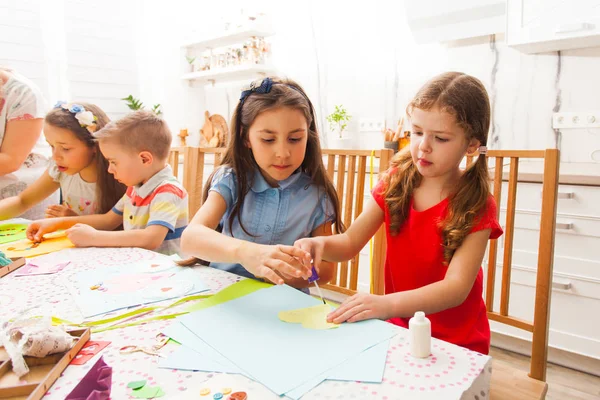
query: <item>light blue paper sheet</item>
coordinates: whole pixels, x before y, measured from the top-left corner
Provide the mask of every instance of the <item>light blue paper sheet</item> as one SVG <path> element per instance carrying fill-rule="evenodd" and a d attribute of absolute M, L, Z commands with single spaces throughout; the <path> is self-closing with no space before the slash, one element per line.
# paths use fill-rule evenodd
<path fill-rule="evenodd" d="M 205 371 L 209 372 L 242 373 L 237 367 L 219 353 L 209 346 L 177 320 L 161 332 L 182 345 L 165 359 L 159 362 L 159 368 Z M 382 381 L 389 344 L 389 339 L 357 355 L 331 370 L 286 393 L 287 398 L 298 399 L 326 379 L 346 381 L 356 381 L 378 383 Z"/>
<path fill-rule="evenodd" d="M 204 341 L 236 365 L 244 374 L 260 382 L 278 395 L 282 395 L 300 386 L 321 378 L 315 385 L 321 381 L 323 374 L 369 348 L 389 339 L 397 333 L 397 328 L 390 324 L 376 320 L 350 324 L 343 324 L 336 329 L 326 330 L 311 330 L 303 328 L 300 324 L 289 324 L 278 320 L 278 311 L 308 307 L 319 304 L 318 300 L 286 285 L 264 289 L 235 300 L 183 316 L 180 321 Z"/>
<path fill-rule="evenodd" d="M 183 347 L 193 351 L 187 357 L 183 354 L 171 355 L 159 363 L 160 368 L 195 370 L 213 372 L 238 373 L 243 374 L 240 369 L 194 334 L 180 322 L 176 321 L 162 330 L 163 334 L 180 343 Z M 378 383 L 382 381 L 389 344 L 389 339 L 357 355 L 331 370 L 325 379 L 333 380 Z"/>
<path fill-rule="evenodd" d="M 238 373 L 242 373 L 238 367 L 214 349 L 208 345 L 182 324 L 176 320 L 175 322 L 163 330 L 162 333 L 174 340 L 180 343 L 184 347 L 195 351 L 186 357 L 180 354 L 175 355 L 176 360 L 170 360 L 171 355 L 159 363 L 159 368 L 184 369 L 190 368 L 177 368 L 177 361 L 181 361 L 182 365 L 186 366 L 194 364 L 194 370 L 213 372 Z"/>
<path fill-rule="evenodd" d="M 208 287 L 194 270 L 189 268 L 176 266 L 173 260 L 166 257 L 164 260 L 149 262 L 142 262 L 118 268 L 104 268 L 76 273 L 67 285 L 83 316 L 87 318 L 125 308 L 167 300 L 207 291 Z"/>

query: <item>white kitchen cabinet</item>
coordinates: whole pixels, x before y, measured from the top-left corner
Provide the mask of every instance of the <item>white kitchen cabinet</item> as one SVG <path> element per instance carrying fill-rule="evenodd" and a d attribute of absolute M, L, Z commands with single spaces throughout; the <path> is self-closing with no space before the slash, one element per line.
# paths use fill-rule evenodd
<path fill-rule="evenodd" d="M 538 53 L 571 49 L 600 46 L 600 0 L 507 0 L 507 17 L 506 40 L 508 45 L 526 53 Z"/>
<path fill-rule="evenodd" d="M 593 317 L 600 308 L 600 187 L 569 185 L 560 184 L 558 192 L 557 221 L 550 316 L 549 346 L 600 360 L 600 321 Z M 509 315 L 531 321 L 533 317 L 541 200 L 542 184 L 520 182 L 517 188 L 516 209 L 509 311 Z M 492 331 L 531 341 L 531 334 L 509 326 L 491 321 Z M 500 297 L 501 257 L 499 257 L 496 273 L 495 310 L 499 309 Z M 506 202 L 504 198 L 500 208 L 500 222 L 504 227 L 506 216 Z M 499 240 L 499 254 L 503 255 L 504 235 Z M 504 194 L 509 190 L 505 182 L 502 189 Z"/>

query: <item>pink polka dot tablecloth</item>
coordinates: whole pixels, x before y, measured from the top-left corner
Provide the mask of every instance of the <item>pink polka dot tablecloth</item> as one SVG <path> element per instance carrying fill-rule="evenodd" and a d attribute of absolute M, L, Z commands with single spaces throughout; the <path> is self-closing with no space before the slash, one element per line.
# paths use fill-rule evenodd
<path fill-rule="evenodd" d="M 378 384 L 327 380 L 306 394 L 302 399 L 468 399 L 484 400 L 488 398 L 491 374 L 491 358 L 436 339 L 432 339 L 432 355 L 426 359 L 416 359 L 410 356 L 407 330 L 403 330 L 390 341 L 383 382 Z M 138 380 L 146 380 L 151 386 L 160 386 L 166 394 L 159 399 L 212 399 L 220 386 L 246 392 L 249 400 L 279 399 L 263 386 L 241 375 L 158 369 L 159 358 L 142 353 L 120 354 L 118 348 L 127 345 L 151 346 L 156 343 L 155 336 L 173 321 L 159 320 L 147 324 L 92 334 L 92 340 L 112 342 L 102 352 L 82 366 L 69 366 L 46 394 L 45 399 L 64 399 L 101 355 L 113 370 L 111 399 L 133 399 L 127 383 Z M 25 277 L 16 277 L 11 274 L 0 279 L 0 319 L 10 318 L 29 308 L 32 315 L 51 315 L 74 321 L 83 320 L 79 309 L 64 285 L 80 271 L 108 266 L 123 266 L 145 260 L 149 261 L 162 256 L 150 251 L 134 248 L 91 248 L 87 249 L 69 249 L 56 253 L 57 261 L 72 261 L 67 267 L 56 274 Z M 214 293 L 241 279 L 236 275 L 205 267 L 194 268 Z M 191 303 L 187 303 L 162 312 L 166 314 L 183 311 Z M 166 356 L 177 348 L 178 344 L 170 343 L 160 352 Z M 211 395 L 201 396 L 200 390 L 213 387 Z M 122 314 L 123 310 L 108 315 Z M 171 304 L 174 299 L 161 304 Z"/>

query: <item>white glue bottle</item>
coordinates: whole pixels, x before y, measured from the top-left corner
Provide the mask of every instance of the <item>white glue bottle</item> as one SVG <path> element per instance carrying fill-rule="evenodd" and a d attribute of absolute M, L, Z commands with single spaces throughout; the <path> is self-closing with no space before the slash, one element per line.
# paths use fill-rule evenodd
<path fill-rule="evenodd" d="M 431 324 L 429 319 L 425 317 L 425 312 L 419 311 L 414 313 L 414 317 L 409 320 L 410 346 L 411 355 L 416 358 L 427 358 L 431 353 Z"/>

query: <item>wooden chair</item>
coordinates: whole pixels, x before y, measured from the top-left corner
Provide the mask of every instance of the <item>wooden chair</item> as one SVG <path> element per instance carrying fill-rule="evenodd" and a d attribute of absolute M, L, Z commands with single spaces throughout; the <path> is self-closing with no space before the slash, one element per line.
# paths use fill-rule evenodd
<path fill-rule="evenodd" d="M 323 153 L 328 175 L 333 180 L 340 201 L 342 221 L 347 229 L 362 211 L 365 192 L 365 182 L 371 155 L 379 160 L 379 171 L 386 171 L 394 152 L 390 149 L 374 150 L 344 150 L 324 149 Z M 330 283 L 322 286 L 326 289 L 346 295 L 351 295 L 357 292 L 359 261 L 360 255 L 356 255 L 352 260 L 336 264 L 334 278 Z M 383 277 L 386 247 L 385 228 L 382 226 L 374 237 L 371 278 L 372 282 L 371 293 L 384 294 Z M 378 176 L 374 175 L 374 185 Z"/>
<path fill-rule="evenodd" d="M 173 171 L 174 176 L 178 179 L 179 179 L 179 173 L 180 155 L 183 154 L 184 148 L 182 147 L 172 147 L 169 153 L 168 159 L 168 163 L 171 167 Z"/>
<path fill-rule="evenodd" d="M 226 148 L 208 148 L 184 147 L 184 154 L 183 185 L 188 193 L 189 205 L 189 214 L 191 219 L 199 209 L 203 202 L 202 198 L 204 181 L 213 170 L 220 165 L 222 157 L 225 152 Z"/>
<path fill-rule="evenodd" d="M 504 229 L 504 242 L 499 310 L 494 310 L 494 294 L 498 253 L 498 240 L 492 240 L 489 245 L 488 258 L 488 266 L 485 296 L 488 318 L 532 333 L 532 354 L 529 374 L 521 373 L 506 363 L 494 360 L 491 381 L 491 399 L 544 399 L 547 391 L 546 377 L 548 342 L 550 301 L 552 281 L 559 167 L 559 150 L 555 149 L 545 150 L 490 150 L 487 154 L 490 164 L 493 160 L 493 193 L 497 203 L 499 214 L 502 194 L 502 181 L 508 181 L 506 222 L 500 221 Z M 517 187 L 519 162 L 521 158 L 543 160 L 543 182 L 540 227 L 533 322 L 509 316 L 510 285 L 515 222 Z M 503 170 L 505 159 L 511 163 L 508 175 Z M 468 157 L 467 164 L 472 163 L 472 157 Z"/>

